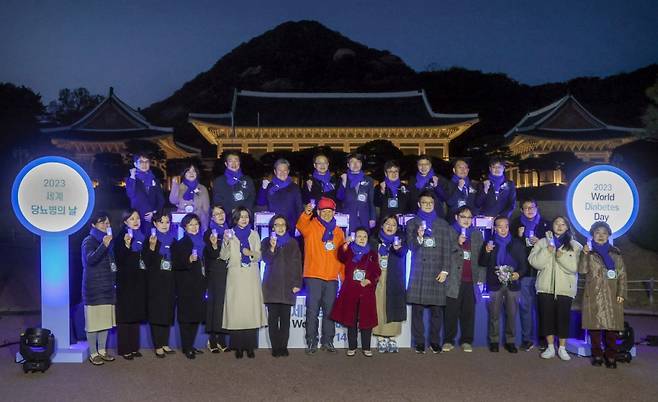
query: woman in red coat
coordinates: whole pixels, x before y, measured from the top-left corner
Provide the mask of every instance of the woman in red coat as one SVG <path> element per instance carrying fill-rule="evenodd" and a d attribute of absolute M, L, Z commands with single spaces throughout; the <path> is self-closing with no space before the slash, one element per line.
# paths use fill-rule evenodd
<path fill-rule="evenodd" d="M 349 239 L 338 251 L 338 259 L 345 264 L 345 276 L 331 314 L 331 319 L 347 327 L 348 331 L 348 347 L 347 356 L 354 356 L 357 348 L 357 331 L 361 329 L 361 342 L 363 354 L 369 358 L 373 355 L 370 349 L 372 330 L 378 324 L 375 293 L 377 282 L 381 273 L 376 250 L 371 250 L 368 244 L 368 231 L 364 228 L 358 228 L 355 233 L 355 240 Z"/>

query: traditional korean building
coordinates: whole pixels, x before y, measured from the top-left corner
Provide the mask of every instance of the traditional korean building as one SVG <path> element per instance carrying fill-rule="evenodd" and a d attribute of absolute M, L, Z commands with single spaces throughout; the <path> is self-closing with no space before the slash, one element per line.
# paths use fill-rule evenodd
<path fill-rule="evenodd" d="M 508 146 L 512 154 L 522 160 L 554 152 L 572 152 L 577 157 L 585 162 L 597 162 L 608 163 L 613 150 L 617 147 L 637 139 L 637 135 L 643 129 L 608 125 L 593 115 L 571 95 L 567 95 L 553 103 L 540 109 L 528 113 L 509 131 L 504 135 L 508 139 Z M 539 186 L 545 184 L 565 184 L 566 180 L 561 170 L 541 171 L 538 177 L 536 172 L 521 172 L 518 167 L 513 167 L 508 170 L 509 177 L 516 182 L 519 187 Z"/>
<path fill-rule="evenodd" d="M 235 90 L 231 111 L 221 114 L 208 114 L 190 113 L 189 120 L 208 142 L 217 146 L 217 158 L 226 150 L 237 150 L 257 155 L 278 150 L 295 150 L 325 145 L 348 152 L 367 142 L 378 139 L 389 140 L 404 152 L 410 154 L 429 154 L 446 160 L 449 155 L 449 143 L 478 121 L 478 114 L 450 114 L 436 113 L 431 109 L 424 90 L 401 92 L 355 93 L 285 92 L 260 92 Z"/>
<path fill-rule="evenodd" d="M 126 155 L 126 142 L 132 140 L 143 140 L 152 142 L 160 146 L 166 155 L 167 159 L 184 158 L 197 154 L 201 151 L 174 141 L 173 128 L 155 126 L 150 123 L 139 113 L 124 102 L 115 93 L 111 87 L 108 96 L 98 105 L 86 115 L 74 123 L 68 126 L 41 129 L 41 132 L 48 135 L 54 145 L 72 153 L 74 158 L 84 165 L 91 164 L 95 155 L 99 153 L 108 152 Z"/>

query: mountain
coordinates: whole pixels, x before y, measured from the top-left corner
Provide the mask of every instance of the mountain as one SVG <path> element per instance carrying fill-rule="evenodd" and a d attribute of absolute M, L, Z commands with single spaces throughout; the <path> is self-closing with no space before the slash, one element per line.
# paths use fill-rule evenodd
<path fill-rule="evenodd" d="M 169 97 L 148 107 L 142 112 L 156 124 L 176 127 L 176 136 L 186 143 L 208 149 L 208 145 L 187 121 L 187 113 L 220 113 L 230 111 L 234 89 L 269 91 L 392 91 L 425 88 L 433 110 L 445 113 L 479 113 L 481 122 L 469 130 L 451 145 L 451 154 L 469 154 L 474 143 L 489 148 L 502 145 L 502 136 L 526 113 L 549 104 L 568 93 L 572 94 L 597 117 L 610 124 L 641 127 L 640 118 L 649 102 L 643 91 L 655 82 L 658 75 L 658 65 L 654 64 L 631 72 L 602 78 L 592 77 L 577 78 L 567 82 L 528 86 L 499 73 L 486 73 L 458 68 L 437 71 L 415 72 L 400 58 L 385 50 L 377 50 L 353 41 L 315 21 L 297 21 L 284 23 L 240 45 L 218 60 L 212 68 L 191 80 Z"/>

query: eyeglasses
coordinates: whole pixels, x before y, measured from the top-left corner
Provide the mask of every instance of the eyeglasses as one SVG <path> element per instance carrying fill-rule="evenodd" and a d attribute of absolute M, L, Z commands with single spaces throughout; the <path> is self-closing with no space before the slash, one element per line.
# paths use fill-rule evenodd
<path fill-rule="evenodd" d="M 215 212 L 217 213 L 213 213 L 212 216 L 215 217 L 221 216 L 225 216 L 225 213 L 223 212 Z"/>
<path fill-rule="evenodd" d="M 464 219 L 473 219 L 473 216 L 458 215 L 459 218 Z"/>
<path fill-rule="evenodd" d="M 429 206 L 433 206 L 434 204 L 434 202 L 432 201 L 421 201 L 420 204 L 422 205 Z"/>
<path fill-rule="evenodd" d="M 284 223 L 277 223 L 273 224 L 273 227 L 286 227 L 286 224 Z"/>

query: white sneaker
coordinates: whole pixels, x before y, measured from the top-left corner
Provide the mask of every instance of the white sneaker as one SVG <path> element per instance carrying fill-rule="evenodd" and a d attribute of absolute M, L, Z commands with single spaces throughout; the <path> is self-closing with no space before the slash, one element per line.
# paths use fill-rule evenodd
<path fill-rule="evenodd" d="M 544 359 L 550 359 L 555 357 L 555 349 L 553 345 L 548 345 L 547 349 L 543 352 L 542 352 L 540 356 Z"/>
<path fill-rule="evenodd" d="M 442 347 L 442 351 L 445 352 L 449 352 L 453 350 L 454 348 L 453 344 L 449 343 L 444 343 Z"/>
<path fill-rule="evenodd" d="M 568 353 L 565 347 L 564 346 L 560 346 L 558 349 L 558 353 L 557 353 L 560 359 L 564 361 L 568 361 L 572 359 L 571 358 Z"/>

